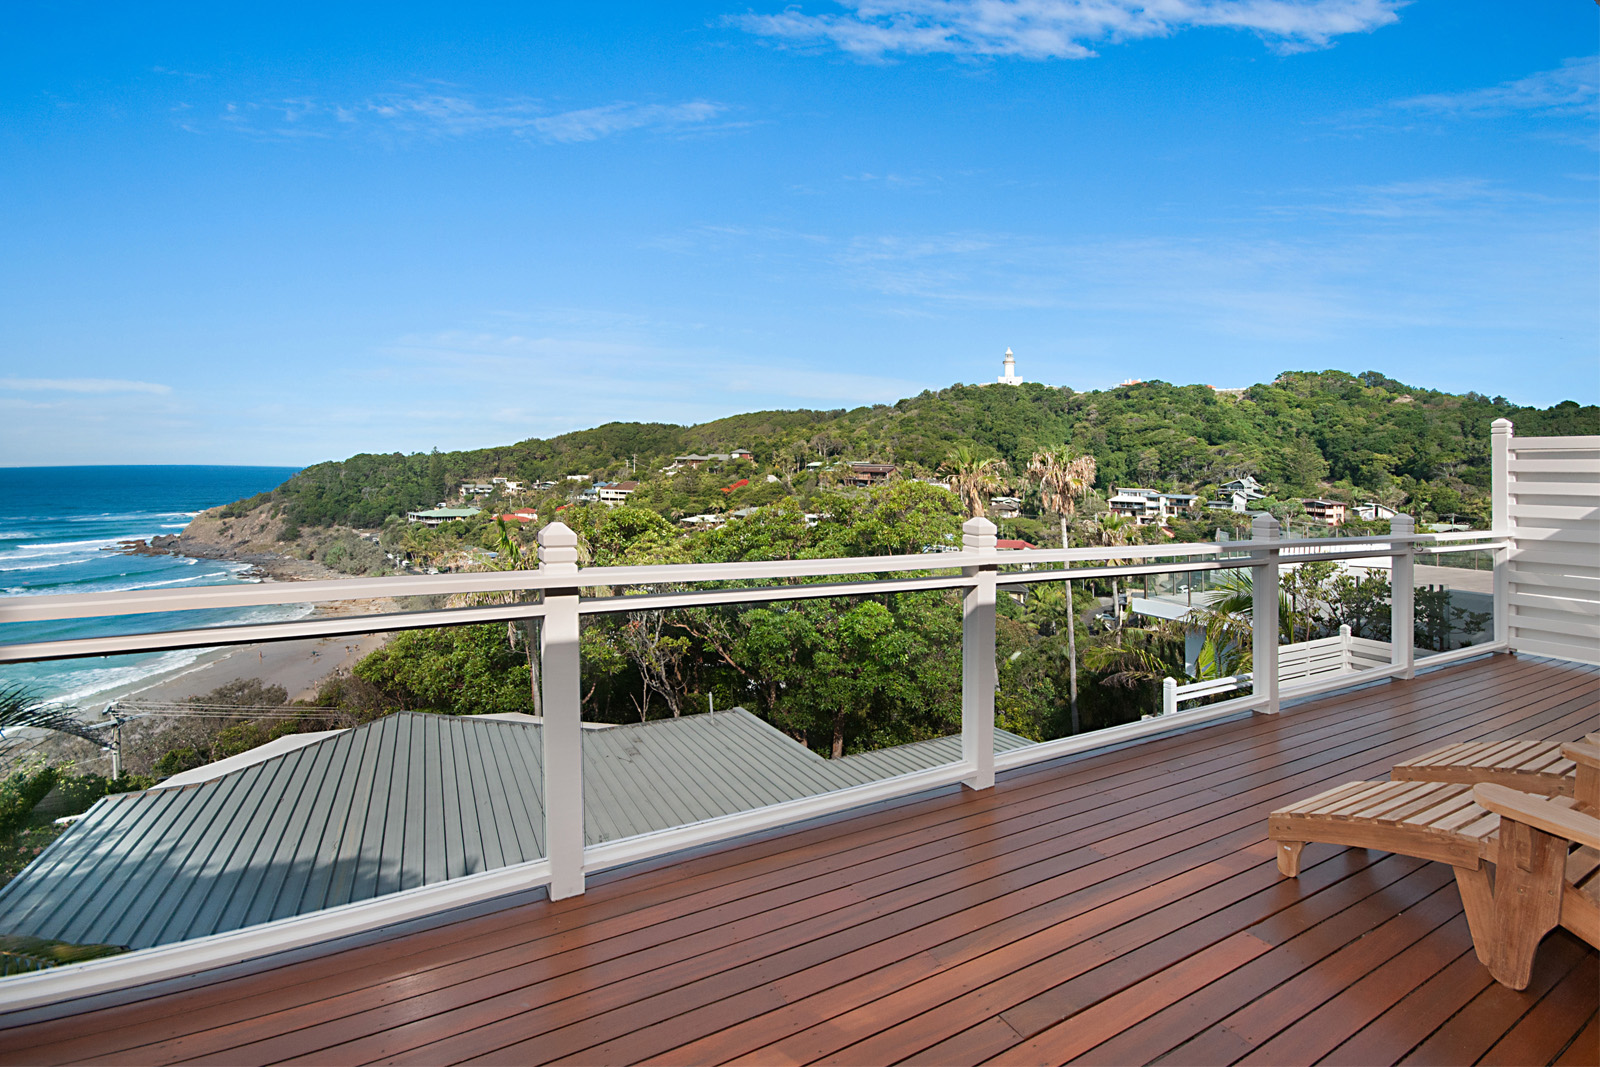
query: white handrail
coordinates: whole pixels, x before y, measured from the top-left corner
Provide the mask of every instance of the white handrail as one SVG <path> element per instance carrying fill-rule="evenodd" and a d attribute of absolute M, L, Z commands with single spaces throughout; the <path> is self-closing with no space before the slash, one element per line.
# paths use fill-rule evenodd
<path fill-rule="evenodd" d="M 319 603 L 401 597 L 532 591 L 555 587 L 565 579 L 535 569 L 440 575 L 417 575 L 214 586 L 185 590 L 163 589 L 96 593 L 0 597 L 0 622 L 47 621 L 221 608 Z M 582 587 L 621 586 L 786 579 L 912 571 L 958 571 L 978 558 L 965 548 L 958 552 L 886 556 L 580 568 Z M 1003 566 L 1037 566 L 1058 563 L 1090 563 L 1110 560 L 1163 559 L 1243 553 L 1229 558 L 1244 559 L 1254 550 L 1249 541 L 1098 548 L 1047 549 L 1000 553 L 998 561 Z M 1426 534 L 1403 537 L 1386 534 L 1355 538 L 1282 540 L 1274 548 L 1312 548 L 1320 551 L 1300 559 L 1312 560 L 1351 558 L 1392 553 L 1396 544 L 1425 543 L 1462 535 Z M 1104 568 L 1085 568 L 1087 577 L 1114 576 L 1109 563 Z M 1016 577 L 1017 582 L 1052 579 Z"/>
<path fill-rule="evenodd" d="M 1262 515 L 1253 541 L 1002 552 L 996 549 L 994 524 L 980 518 L 964 524 L 962 548 L 956 552 L 893 556 L 584 568 L 576 565 L 576 535 L 558 522 L 540 531 L 542 565 L 536 570 L 219 587 L 196 590 L 11 598 L 0 605 L 4 621 L 49 620 L 234 606 L 338 601 L 423 595 L 540 592 L 544 601 L 425 611 L 309 618 L 268 624 L 180 630 L 70 641 L 0 644 L 0 662 L 377 632 L 543 616 L 542 668 L 550 895 L 558 898 L 583 892 L 584 870 L 597 860 L 582 846 L 582 773 L 577 619 L 587 614 L 959 588 L 963 596 L 963 755 L 948 773 L 972 788 L 990 787 L 995 765 L 1014 766 L 1047 757 L 1061 745 L 1042 745 L 997 759 L 993 751 L 994 681 L 994 596 L 998 585 L 1243 568 L 1255 569 L 1257 632 L 1257 673 L 1226 680 L 1259 688 L 1234 704 L 1274 713 L 1278 706 L 1277 579 L 1284 549 L 1294 549 L 1293 563 L 1389 556 L 1398 565 L 1436 535 L 1414 535 L 1401 516 L 1390 533 L 1356 538 L 1277 540 L 1277 521 Z M 876 798 L 916 788 L 925 776 L 903 776 L 871 791 Z M 670 833 L 628 848 L 630 856 L 690 838 Z M 734 819 L 690 833 L 692 839 L 727 832 L 750 821 Z M 816 578 L 861 576 L 831 583 Z M 1092 742 L 1073 738 L 1074 751 Z M 1193 717 L 1174 716 L 1173 727 Z M 1140 736 L 1157 727 L 1139 726 Z"/>

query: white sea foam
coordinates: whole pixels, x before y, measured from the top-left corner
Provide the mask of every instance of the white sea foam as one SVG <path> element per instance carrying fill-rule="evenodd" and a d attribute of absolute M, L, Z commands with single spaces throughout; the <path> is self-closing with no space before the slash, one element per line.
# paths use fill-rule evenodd
<path fill-rule="evenodd" d="M 74 688 L 54 695 L 51 699 L 67 702 L 81 702 L 95 695 L 184 668 L 192 664 L 212 649 L 187 649 L 164 653 L 141 663 L 122 666 L 95 668 L 76 672 L 65 681 Z"/>
<path fill-rule="evenodd" d="M 54 562 L 23 563 L 16 566 L 0 563 L 0 572 L 33 571 L 65 566 L 81 565 L 89 560 L 85 558 L 53 561 Z"/>
<path fill-rule="evenodd" d="M 59 554 L 72 551 L 84 551 L 116 545 L 125 540 L 135 539 L 131 536 L 116 536 L 60 542 L 39 542 L 24 547 L 29 550 L 58 550 L 48 554 Z"/>

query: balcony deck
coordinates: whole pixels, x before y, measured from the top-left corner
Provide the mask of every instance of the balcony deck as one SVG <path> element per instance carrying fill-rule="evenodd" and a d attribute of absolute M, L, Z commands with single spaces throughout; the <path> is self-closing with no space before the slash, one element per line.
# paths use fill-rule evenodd
<path fill-rule="evenodd" d="M 1250 716 L 1007 773 L 987 794 L 953 788 L 592 877 L 586 895 L 556 903 L 535 898 L 278 959 L 75 1004 L 0 1017 L 0 1063 L 486 1062 L 833 1063 L 1595 1063 L 1600 1054 L 1596 953 L 1560 930 L 1545 941 L 1528 991 L 1506 991 L 1476 961 L 1449 868 L 1376 852 L 1309 845 L 1299 880 L 1279 878 L 1264 830 L 1269 809 L 1344 780 L 1384 777 L 1392 763 L 1452 739 L 1581 736 L 1600 719 L 1600 672 L 1545 660 L 1496 656 L 1314 700 L 1274 718 Z"/>

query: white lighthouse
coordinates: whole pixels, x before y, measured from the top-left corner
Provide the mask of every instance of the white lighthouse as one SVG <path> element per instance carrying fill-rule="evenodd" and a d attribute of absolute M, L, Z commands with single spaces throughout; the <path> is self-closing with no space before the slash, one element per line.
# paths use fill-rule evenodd
<path fill-rule="evenodd" d="M 1015 374 L 1015 359 L 1012 350 L 1008 347 L 1004 355 L 1003 368 L 1004 373 L 996 380 L 998 384 L 1020 385 L 1024 381 Z"/>

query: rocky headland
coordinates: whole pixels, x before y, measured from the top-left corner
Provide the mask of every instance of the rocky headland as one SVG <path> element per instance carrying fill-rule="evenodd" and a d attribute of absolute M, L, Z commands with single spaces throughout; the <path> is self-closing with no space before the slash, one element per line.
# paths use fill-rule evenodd
<path fill-rule="evenodd" d="M 346 578 L 351 576 L 315 560 L 318 541 L 340 536 L 362 536 L 358 531 L 338 529 L 327 531 L 324 538 L 310 538 L 303 534 L 286 541 L 281 539 L 285 523 L 273 513 L 270 505 L 263 505 L 241 516 L 229 517 L 223 508 L 211 509 L 195 517 L 182 533 L 120 542 L 112 550 L 131 555 L 172 555 L 249 564 L 248 577 L 274 581 L 298 581 Z"/>

